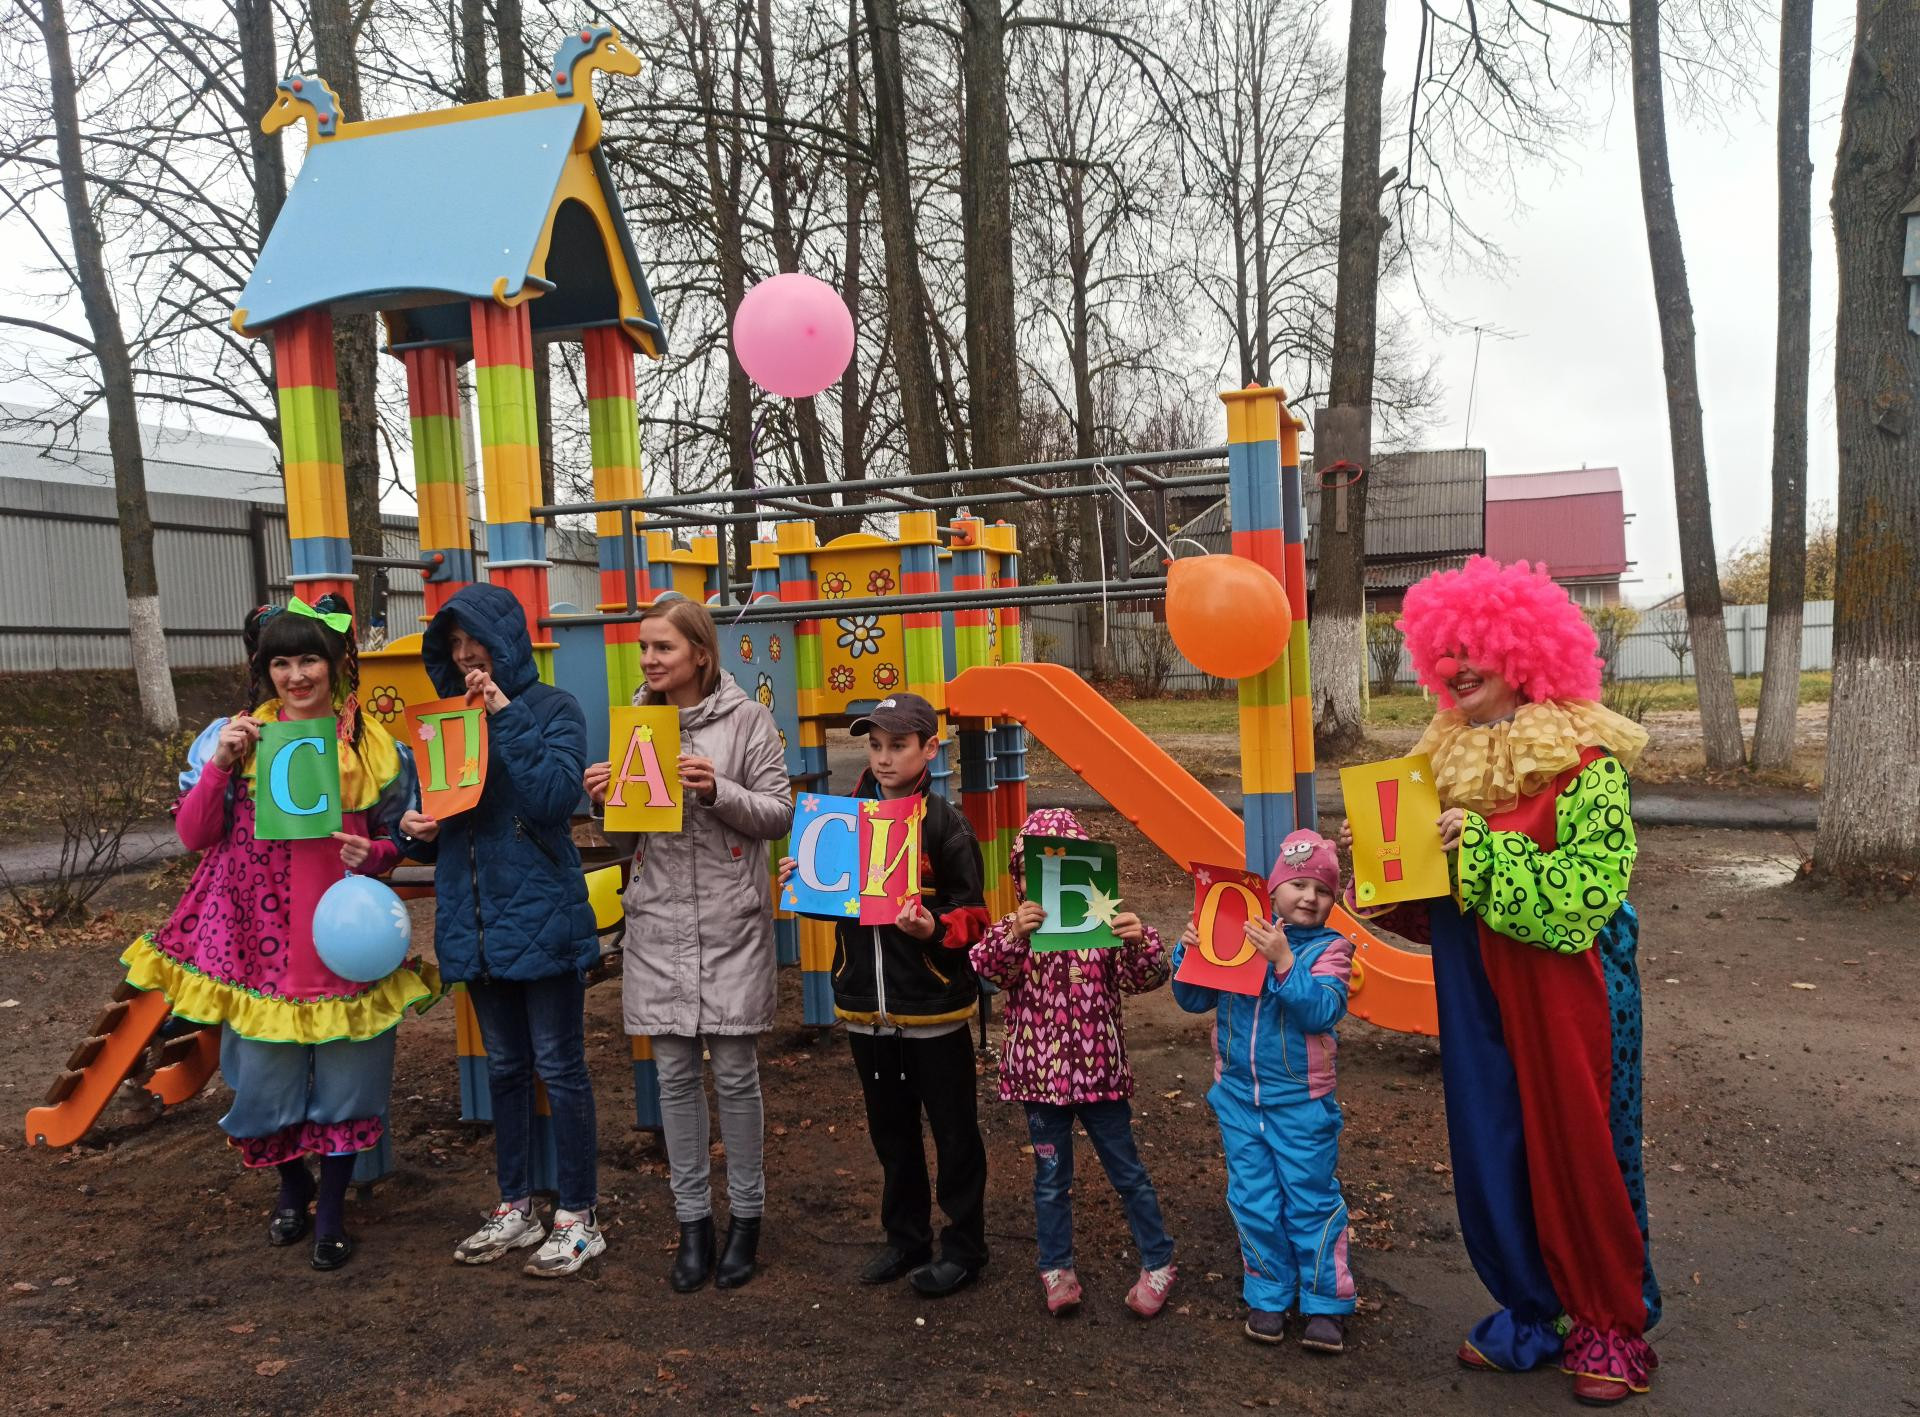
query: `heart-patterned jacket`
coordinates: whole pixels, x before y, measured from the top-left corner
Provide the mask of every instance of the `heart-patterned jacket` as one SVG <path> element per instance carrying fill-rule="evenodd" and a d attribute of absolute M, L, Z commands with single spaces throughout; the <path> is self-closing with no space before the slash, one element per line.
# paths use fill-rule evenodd
<path fill-rule="evenodd" d="M 1001 1100 L 1061 1104 L 1088 1103 L 1131 1098 L 1135 1081 L 1126 1057 L 1122 1017 L 1122 995 L 1147 993 L 1164 985 L 1170 976 L 1168 954 L 1158 933 L 1148 925 L 1139 944 L 1102 949 L 1034 952 L 1013 930 L 1011 914 L 995 923 L 971 950 L 974 971 L 1006 992 L 1003 1015 L 1006 1032 L 1000 1058 L 999 1093 Z"/>

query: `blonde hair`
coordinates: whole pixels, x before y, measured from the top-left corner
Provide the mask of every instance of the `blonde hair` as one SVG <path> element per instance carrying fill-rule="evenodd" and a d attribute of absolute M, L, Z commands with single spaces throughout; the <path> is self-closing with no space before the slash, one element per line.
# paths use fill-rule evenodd
<path fill-rule="evenodd" d="M 648 620 L 663 619 L 687 641 L 698 659 L 703 653 L 706 661 L 699 671 L 699 686 L 702 699 L 710 696 L 718 685 L 722 671 L 719 663 L 718 636 L 714 619 L 706 607 L 682 595 L 669 593 L 642 609 L 639 624 L 643 627 Z M 643 685 L 635 701 L 640 704 L 657 704 L 665 701 Z"/>

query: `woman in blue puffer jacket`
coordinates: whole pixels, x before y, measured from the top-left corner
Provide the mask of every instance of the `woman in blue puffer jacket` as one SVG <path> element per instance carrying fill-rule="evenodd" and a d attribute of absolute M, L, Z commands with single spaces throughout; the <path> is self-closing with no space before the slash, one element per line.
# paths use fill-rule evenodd
<path fill-rule="evenodd" d="M 524 1270 L 540 1278 L 570 1275 L 607 1247 L 595 1218 L 597 1149 L 595 1108 L 584 1052 L 584 973 L 599 957 L 595 922 L 569 826 L 588 756 L 584 714 L 572 695 L 539 681 L 524 611 L 510 592 L 477 583 L 460 589 L 435 615 L 422 640 L 423 665 L 442 697 L 471 696 L 486 704 L 489 759 L 478 806 L 443 822 L 409 811 L 400 823 L 410 857 L 435 863 L 436 952 L 443 979 L 466 984 L 487 1052 L 500 1200 L 484 1227 L 455 1247 L 456 1261 L 487 1263 L 520 1248 L 540 1246 Z M 536 1071 L 547 1091 L 557 1155 L 558 1195 L 551 1235 L 533 1211 L 529 1170 Z"/>

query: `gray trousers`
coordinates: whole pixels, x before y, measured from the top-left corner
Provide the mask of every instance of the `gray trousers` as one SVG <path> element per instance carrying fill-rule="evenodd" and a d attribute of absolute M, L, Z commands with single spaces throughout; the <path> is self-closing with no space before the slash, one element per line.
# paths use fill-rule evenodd
<path fill-rule="evenodd" d="M 710 1125 L 702 1074 L 702 1045 L 711 1061 L 722 1138 L 725 1146 L 730 1214 L 743 1219 L 761 1216 L 765 1197 L 763 1104 L 758 1071 L 757 1040 L 752 1034 L 698 1037 L 655 1035 L 652 1039 L 676 1219 L 681 1222 L 695 1221 L 712 1214 L 710 1179 Z"/>

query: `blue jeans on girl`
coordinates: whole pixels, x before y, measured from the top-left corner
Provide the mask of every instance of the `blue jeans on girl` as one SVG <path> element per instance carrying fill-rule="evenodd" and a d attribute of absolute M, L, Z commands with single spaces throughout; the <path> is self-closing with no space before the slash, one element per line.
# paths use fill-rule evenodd
<path fill-rule="evenodd" d="M 1081 1122 L 1114 1188 L 1122 1199 L 1143 1269 L 1157 1269 L 1170 1263 L 1174 1245 L 1166 1233 L 1157 1195 L 1141 1162 L 1131 1129 L 1131 1103 L 1123 1100 L 1065 1105 L 1028 1102 L 1024 1104 L 1034 1150 L 1036 1230 L 1041 1272 L 1074 1267 L 1072 1234 L 1073 1128 L 1076 1117 Z"/>
<path fill-rule="evenodd" d="M 584 1055 L 584 980 L 570 973 L 529 981 L 470 982 L 467 986 L 486 1049 L 500 1192 L 503 1201 L 519 1201 L 531 1194 L 530 1172 L 536 1073 L 546 1088 L 557 1161 L 557 1207 L 581 1214 L 593 1209 L 597 1196 L 597 1137 L 594 1099 Z"/>

